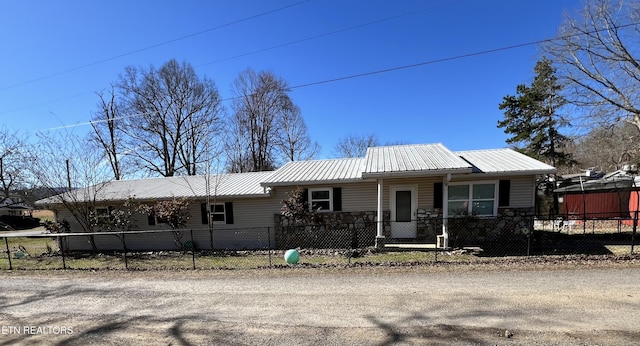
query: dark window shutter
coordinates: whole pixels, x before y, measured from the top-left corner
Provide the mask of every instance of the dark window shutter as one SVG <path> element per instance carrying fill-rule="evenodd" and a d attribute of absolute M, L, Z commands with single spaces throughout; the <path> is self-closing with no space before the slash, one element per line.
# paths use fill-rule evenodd
<path fill-rule="evenodd" d="M 443 192 L 444 184 L 441 182 L 437 182 L 433 184 L 434 193 L 433 196 L 434 196 L 433 205 L 434 208 L 443 208 Z"/>
<path fill-rule="evenodd" d="M 342 211 L 342 189 L 340 188 L 333 188 L 333 211 Z"/>
<path fill-rule="evenodd" d="M 148 224 L 151 225 L 156 225 L 155 215 L 152 211 L 152 213 L 148 215 Z"/>
<path fill-rule="evenodd" d="M 308 189 L 304 189 L 303 192 L 302 196 L 303 200 L 303 205 L 305 209 L 309 209 L 309 193 Z"/>
<path fill-rule="evenodd" d="M 225 216 L 226 224 L 234 224 L 233 211 L 233 207 L 232 202 L 226 202 L 224 203 L 225 209 Z"/>
<path fill-rule="evenodd" d="M 202 224 L 208 224 L 209 220 L 208 209 L 208 204 L 206 203 L 201 203 L 201 220 Z"/>
<path fill-rule="evenodd" d="M 506 207 L 510 205 L 510 180 L 500 180 L 499 183 L 498 202 L 498 206 L 502 207 Z"/>

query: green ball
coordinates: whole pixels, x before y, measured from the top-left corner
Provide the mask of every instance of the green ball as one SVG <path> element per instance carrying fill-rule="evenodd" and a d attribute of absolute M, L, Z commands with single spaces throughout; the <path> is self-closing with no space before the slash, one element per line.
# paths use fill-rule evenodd
<path fill-rule="evenodd" d="M 284 257 L 285 261 L 289 264 L 297 264 L 299 260 L 299 254 L 297 250 L 293 249 L 290 249 L 285 252 Z"/>

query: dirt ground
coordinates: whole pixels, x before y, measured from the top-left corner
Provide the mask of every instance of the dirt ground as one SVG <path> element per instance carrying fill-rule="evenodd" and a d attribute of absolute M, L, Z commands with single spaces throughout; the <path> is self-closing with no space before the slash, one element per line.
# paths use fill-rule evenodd
<path fill-rule="evenodd" d="M 0 272 L 0 345 L 280 345 L 284 344 L 309 345 L 640 345 L 638 322 L 640 315 L 640 265 L 635 260 L 600 264 L 568 263 L 555 265 L 481 266 L 446 266 L 339 268 L 291 268 L 225 271 L 92 271 Z"/>

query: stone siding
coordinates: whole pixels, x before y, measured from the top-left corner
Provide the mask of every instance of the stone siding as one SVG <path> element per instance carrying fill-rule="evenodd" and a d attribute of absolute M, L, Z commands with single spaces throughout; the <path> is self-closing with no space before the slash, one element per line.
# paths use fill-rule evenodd
<path fill-rule="evenodd" d="M 361 248 L 375 245 L 377 225 L 377 211 L 363 211 L 361 212 L 334 212 L 317 214 L 317 222 L 309 225 L 294 224 L 285 217 L 279 214 L 275 214 L 275 233 L 276 247 L 280 249 L 293 248 Z M 484 242 L 523 237 L 533 229 L 534 208 L 500 208 L 497 217 L 483 218 L 470 216 L 450 218 L 448 223 L 450 247 L 475 246 Z M 420 208 L 417 212 L 417 235 L 415 239 L 404 239 L 395 241 L 423 243 L 430 243 L 435 244 L 437 235 L 442 234 L 443 218 L 441 209 L 430 209 Z M 384 211 L 383 234 L 387 242 L 392 242 L 390 228 L 390 211 Z"/>
<path fill-rule="evenodd" d="M 535 214 L 533 208 L 500 208 L 497 217 L 487 218 L 468 216 L 457 218 L 449 218 L 448 225 L 450 247 L 475 246 L 482 246 L 485 242 L 494 243 L 498 241 L 509 242 L 514 240 L 518 241 L 524 239 L 533 229 L 533 222 Z"/>
<path fill-rule="evenodd" d="M 377 229 L 377 211 L 363 211 L 361 212 L 338 212 L 320 213 L 315 216 L 316 223 L 307 225 L 295 224 L 285 217 L 279 214 L 275 214 L 275 233 L 276 247 L 280 249 L 293 248 L 361 248 L 374 246 Z M 388 229 L 389 212 L 385 211 L 383 217 L 385 221 L 384 230 Z"/>

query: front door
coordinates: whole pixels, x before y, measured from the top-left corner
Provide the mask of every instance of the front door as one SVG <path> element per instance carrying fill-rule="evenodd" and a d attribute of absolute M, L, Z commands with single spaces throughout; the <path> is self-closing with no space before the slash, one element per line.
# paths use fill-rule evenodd
<path fill-rule="evenodd" d="M 416 212 L 417 206 L 417 186 L 392 186 L 390 191 L 391 221 L 391 238 L 416 238 L 417 232 Z"/>

